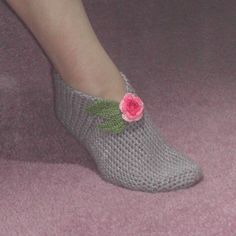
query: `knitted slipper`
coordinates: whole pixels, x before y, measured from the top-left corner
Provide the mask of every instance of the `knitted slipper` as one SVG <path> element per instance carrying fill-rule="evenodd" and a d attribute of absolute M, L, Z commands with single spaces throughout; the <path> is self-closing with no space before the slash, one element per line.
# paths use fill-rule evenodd
<path fill-rule="evenodd" d="M 126 84 L 126 94 L 120 103 L 86 94 L 73 88 L 64 82 L 60 74 L 52 67 L 52 74 L 55 91 L 55 111 L 57 117 L 74 137 L 85 146 L 88 151 L 95 161 L 97 168 L 102 178 L 110 183 L 130 189 L 148 192 L 161 192 L 175 190 L 192 186 L 201 180 L 203 176 L 200 166 L 192 160 L 176 150 L 166 141 L 152 121 L 148 112 L 142 101 L 137 95 L 128 78 L 121 71 L 120 73 Z"/>

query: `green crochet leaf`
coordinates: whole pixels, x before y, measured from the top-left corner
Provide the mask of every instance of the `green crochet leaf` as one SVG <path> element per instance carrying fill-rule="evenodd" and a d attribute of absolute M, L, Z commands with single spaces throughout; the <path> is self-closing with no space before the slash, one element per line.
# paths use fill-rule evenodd
<path fill-rule="evenodd" d="M 93 115 L 101 117 L 108 119 L 103 123 L 98 125 L 98 128 L 102 129 L 102 130 L 118 134 L 122 132 L 125 128 L 126 127 L 126 123 L 123 119 L 121 115 L 121 112 L 119 108 L 119 103 L 114 101 L 108 100 L 102 100 L 100 101 L 96 101 L 90 105 L 86 108 L 86 111 L 92 115 Z"/>
<path fill-rule="evenodd" d="M 101 116 L 99 117 L 109 118 L 111 117 L 120 115 L 119 104 L 118 102 L 106 100 L 101 100 L 103 101 L 97 101 L 90 105 L 86 108 L 87 112 L 88 112 L 92 115 Z"/>
<path fill-rule="evenodd" d="M 99 128 L 109 132 L 116 133 L 116 134 L 120 133 L 125 129 L 126 125 L 126 124 L 122 117 L 120 116 L 115 116 L 103 123 L 98 125 Z"/>

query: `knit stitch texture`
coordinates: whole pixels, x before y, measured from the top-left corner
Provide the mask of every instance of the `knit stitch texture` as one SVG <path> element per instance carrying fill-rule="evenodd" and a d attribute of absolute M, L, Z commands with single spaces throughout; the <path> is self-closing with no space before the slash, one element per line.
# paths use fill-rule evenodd
<path fill-rule="evenodd" d="M 149 192 L 162 192 L 180 189 L 189 187 L 200 181 L 203 177 L 203 173 L 200 166 L 188 157 L 178 151 L 168 143 L 154 124 L 146 107 L 143 116 L 140 120 L 128 124 L 122 133 L 113 133 L 105 132 L 97 127 L 105 120 L 101 117 L 91 116 L 85 109 L 95 101 L 105 100 L 101 98 L 86 94 L 73 88 L 64 82 L 60 74 L 53 67 L 52 74 L 55 93 L 55 112 L 57 117 L 67 129 L 79 142 L 83 144 L 93 158 L 101 177 L 105 180 L 116 185 L 133 190 Z M 120 73 L 126 84 L 126 90 L 130 93 L 136 94 L 135 90 L 130 83 L 129 79 L 121 72 Z"/>

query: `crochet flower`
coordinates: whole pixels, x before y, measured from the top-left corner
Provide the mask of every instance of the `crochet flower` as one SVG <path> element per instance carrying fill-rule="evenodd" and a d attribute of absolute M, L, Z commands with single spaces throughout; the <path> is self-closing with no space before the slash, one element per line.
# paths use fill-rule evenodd
<path fill-rule="evenodd" d="M 119 105 L 119 108 L 122 113 L 122 117 L 125 121 L 130 122 L 137 121 L 141 119 L 143 115 L 144 106 L 143 102 L 140 97 L 133 95 L 135 94 L 130 93 L 126 93 Z"/>
<path fill-rule="evenodd" d="M 122 132 L 125 128 L 129 122 L 137 121 L 141 119 L 143 115 L 144 105 L 141 99 L 137 96 L 131 93 L 126 93 L 122 100 L 119 102 L 104 99 L 92 102 L 92 103 L 87 106 L 86 110 L 90 115 L 101 117 L 105 119 L 104 123 L 98 124 L 98 128 L 102 129 L 102 130 L 117 134 Z"/>

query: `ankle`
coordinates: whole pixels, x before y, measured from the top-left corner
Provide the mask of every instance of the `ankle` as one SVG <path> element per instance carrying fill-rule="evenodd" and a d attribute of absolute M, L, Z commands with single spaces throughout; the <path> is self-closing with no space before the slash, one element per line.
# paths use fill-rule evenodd
<path fill-rule="evenodd" d="M 118 71 L 113 71 L 109 74 L 106 70 L 103 74 L 100 70 L 99 73 L 86 73 L 84 74 L 80 73 L 75 76 L 71 75 L 65 76 L 63 76 L 63 80 L 73 88 L 90 95 L 96 96 L 101 98 L 114 100 L 119 102 L 122 98 L 126 92 L 126 88 L 125 83 L 119 71 L 117 70 Z"/>

